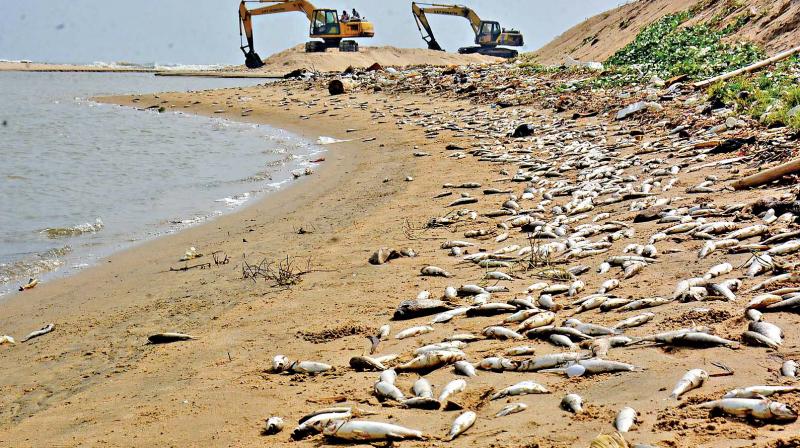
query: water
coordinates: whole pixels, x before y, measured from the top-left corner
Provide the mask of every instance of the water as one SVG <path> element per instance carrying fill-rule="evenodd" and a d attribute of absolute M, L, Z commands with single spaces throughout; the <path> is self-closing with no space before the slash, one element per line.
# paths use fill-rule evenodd
<path fill-rule="evenodd" d="M 201 222 L 242 205 L 261 193 L 277 190 L 291 178 L 291 171 L 308 165 L 321 148 L 294 135 L 275 128 L 171 112 L 161 113 L 95 103 L 88 99 L 99 95 L 197 90 L 257 84 L 264 81 L 199 78 L 160 78 L 147 74 L 30 73 L 0 73 L 0 296 L 14 290 L 32 276 L 44 280 L 81 269 L 112 253 L 135 243 Z"/>

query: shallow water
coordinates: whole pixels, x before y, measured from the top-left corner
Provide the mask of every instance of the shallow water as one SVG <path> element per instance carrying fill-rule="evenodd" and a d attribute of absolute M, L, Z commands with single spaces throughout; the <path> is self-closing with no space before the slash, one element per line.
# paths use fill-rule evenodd
<path fill-rule="evenodd" d="M 48 278 L 74 272 L 115 251 L 156 236 L 172 232 L 236 208 L 262 193 L 276 190 L 291 178 L 291 171 L 304 166 L 321 148 L 296 136 L 275 128 L 170 112 L 143 111 L 91 102 L 90 97 L 101 95 L 196 90 L 257 84 L 264 81 L 197 78 L 160 78 L 145 74 L 31 73 L 0 73 L 0 266 L 0 295 L 10 292 L 30 277 Z"/>

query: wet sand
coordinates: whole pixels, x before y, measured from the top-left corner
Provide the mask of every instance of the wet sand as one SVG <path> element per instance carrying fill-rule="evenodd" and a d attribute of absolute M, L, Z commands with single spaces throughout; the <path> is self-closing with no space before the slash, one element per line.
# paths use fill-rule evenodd
<path fill-rule="evenodd" d="M 474 135 L 459 137 L 447 132 L 429 140 L 418 126 L 400 123 L 430 112 L 488 108 L 459 101 L 435 102 L 424 96 L 357 93 L 332 99 L 323 89 L 289 89 L 278 85 L 185 94 L 107 98 L 101 101 L 145 107 L 158 104 L 168 108 L 274 125 L 314 139 L 323 135 L 354 141 L 330 146 L 324 164 L 314 174 L 240 212 L 121 253 L 76 276 L 45 284 L 3 302 L 0 332 L 20 337 L 52 321 L 56 331 L 25 344 L 0 348 L 0 444 L 7 446 L 320 446 L 320 438 L 291 443 L 287 435 L 302 415 L 342 400 L 376 412 L 375 420 L 390 421 L 443 437 L 458 412 L 406 410 L 380 405 L 371 393 L 377 373 L 356 373 L 347 367 L 348 359 L 368 351 L 366 336 L 388 322 L 397 304 L 426 289 L 438 296 L 445 286 L 479 282 L 484 269 L 457 263 L 438 246 L 447 239 L 463 239 L 463 229 L 420 231 L 410 240 L 406 223 L 419 228 L 432 217 L 444 215 L 452 198 L 432 199 L 446 183 L 478 182 L 492 186 L 505 166 L 449 157 L 446 144 L 472 145 Z M 755 426 L 664 401 L 677 380 L 690 368 L 714 370 L 713 360 L 733 366 L 736 376 L 716 378 L 684 400 L 692 403 L 714 398 L 734 387 L 762 383 L 765 371 L 776 372 L 781 359 L 764 349 L 747 349 L 747 356 L 728 348 L 664 350 L 652 347 L 615 349 L 611 358 L 646 368 L 638 372 L 573 379 L 542 373 L 481 373 L 469 382 L 464 402 L 480 414 L 475 427 L 450 444 L 435 440 L 400 443 L 407 447 L 586 446 L 596 434 L 611 432 L 614 415 L 625 404 L 638 409 L 642 421 L 629 440 L 676 447 L 742 447 L 797 435 L 796 425 Z M 718 254 L 698 262 L 694 247 L 645 272 L 616 292 L 621 296 L 670 295 L 677 282 L 726 259 L 737 266 L 747 257 Z M 643 333 L 702 324 L 716 325 L 725 337 L 746 324 L 740 315 L 741 303 L 714 302 L 675 304 L 655 310 L 659 317 Z M 268 283 L 242 279 L 242 260 L 279 259 L 287 255 L 310 261 L 313 271 L 291 290 L 272 289 Z M 404 353 L 458 331 L 476 332 L 501 320 L 496 317 L 455 320 L 420 338 L 383 343 L 381 353 Z M 280 353 L 295 359 L 322 361 L 336 366 L 333 372 L 314 377 L 267 374 L 271 358 Z M 232 259 L 229 265 L 179 272 L 168 271 L 190 245 L 207 254 L 222 250 Z M 482 394 L 528 379 L 547 385 L 553 393 L 485 403 Z M 511 346 L 532 343 L 540 354 L 562 351 L 543 342 L 480 341 L 467 350 L 474 362 Z M 368 257 L 379 246 L 414 248 L 419 257 L 398 259 L 380 267 L 367 264 Z M 769 316 L 787 332 L 783 355 L 795 355 L 800 334 L 794 314 L 782 313 Z M 144 345 L 150 333 L 179 330 L 196 336 L 198 340 L 162 346 Z M 559 400 L 568 392 L 581 393 L 587 405 L 587 413 L 576 417 L 558 409 Z M 259 435 L 265 419 L 276 414 L 286 419 L 287 431 L 270 438 Z M 509 401 L 528 403 L 530 410 L 498 420 L 493 415 Z M 419 269 L 430 264 L 441 266 L 457 275 L 452 279 L 419 277 Z M 749 201 L 763 192 L 724 192 L 714 199 L 719 203 Z M 636 314 L 592 313 L 585 320 L 606 325 Z M 455 376 L 445 367 L 428 376 L 437 392 Z M 507 283 L 512 292 L 499 300 L 511 299 L 537 280 L 524 278 Z M 622 203 L 603 209 L 625 220 L 632 216 Z M 636 225 L 638 243 L 654 232 L 655 224 Z M 431 320 L 392 322 L 393 332 Z M 406 392 L 418 376 L 402 375 L 397 384 Z M 592 271 L 583 278 L 593 290 L 603 278 Z M 711 170 L 682 177 L 684 187 L 708 174 Z M 692 314 L 698 306 L 715 310 L 709 317 Z M 488 249 L 503 246 L 490 240 L 480 243 Z M 603 255 L 581 262 L 595 267 Z M 431 157 L 413 157 L 415 151 L 429 152 Z M 796 405 L 797 398 L 784 395 L 784 401 Z M 239 105 L 239 95 L 254 99 Z M 254 110 L 242 118 L 242 108 Z"/>

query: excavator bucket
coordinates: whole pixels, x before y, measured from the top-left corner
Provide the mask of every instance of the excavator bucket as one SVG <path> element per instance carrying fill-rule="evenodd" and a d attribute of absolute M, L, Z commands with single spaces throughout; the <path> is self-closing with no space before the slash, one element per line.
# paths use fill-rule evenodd
<path fill-rule="evenodd" d="M 245 53 L 245 66 L 250 69 L 256 69 L 264 66 L 265 64 L 257 53 L 251 51 Z"/>
<path fill-rule="evenodd" d="M 436 51 L 444 51 L 443 47 L 442 49 L 441 47 L 436 40 L 432 40 L 428 42 L 428 49 Z"/>

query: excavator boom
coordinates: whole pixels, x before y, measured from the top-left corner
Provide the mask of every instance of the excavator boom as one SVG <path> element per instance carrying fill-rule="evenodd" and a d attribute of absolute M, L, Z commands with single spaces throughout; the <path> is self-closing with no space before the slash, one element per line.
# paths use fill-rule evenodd
<path fill-rule="evenodd" d="M 343 39 L 375 36 L 373 25 L 365 20 L 340 21 L 338 13 L 335 9 L 319 9 L 307 0 L 241 0 L 239 9 L 240 34 L 247 40 L 240 45 L 245 57 L 245 65 L 249 68 L 257 68 L 265 65 L 254 49 L 252 17 L 260 15 L 276 14 L 288 12 L 303 12 L 311 23 L 309 35 L 313 38 L 322 38 L 323 42 L 313 41 L 306 44 L 306 51 L 324 51 L 328 48 L 338 46 L 341 51 L 357 51 L 358 45 L 353 41 L 343 41 Z M 247 4 L 269 4 L 252 9 L 248 9 Z"/>
<path fill-rule="evenodd" d="M 518 46 L 524 46 L 523 36 L 519 31 L 502 29 L 497 21 L 485 21 L 480 18 L 475 11 L 468 7 L 461 5 L 454 5 L 430 3 L 422 3 L 412 2 L 412 12 L 423 39 L 431 50 L 444 51 L 436 40 L 426 14 L 447 15 L 467 18 L 475 34 L 475 43 L 479 47 L 468 47 L 459 49 L 459 53 L 477 53 L 506 58 L 517 56 L 517 51 L 504 48 L 498 48 L 499 45 Z"/>

